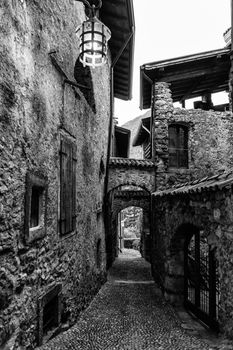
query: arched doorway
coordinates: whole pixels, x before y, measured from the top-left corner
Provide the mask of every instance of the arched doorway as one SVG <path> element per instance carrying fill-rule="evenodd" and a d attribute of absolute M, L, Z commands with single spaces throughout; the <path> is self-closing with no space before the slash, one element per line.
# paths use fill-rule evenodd
<path fill-rule="evenodd" d="M 130 206 L 121 210 L 118 214 L 118 223 L 117 227 L 118 237 L 118 249 L 120 253 L 124 249 L 131 249 L 138 250 L 141 254 L 146 260 L 150 261 L 150 249 L 151 245 L 150 238 L 151 240 L 150 231 L 150 225 L 149 220 L 148 213 L 144 211 L 141 207 L 135 206 Z"/>
<path fill-rule="evenodd" d="M 108 194 L 108 204 L 107 209 L 108 211 L 107 216 L 108 228 L 106 231 L 106 245 L 107 267 L 108 268 L 111 266 L 114 260 L 118 256 L 119 250 L 119 219 L 119 213 L 124 209 L 130 207 L 138 207 L 143 209 L 143 224 L 145 228 L 144 220 L 146 220 L 146 225 L 150 228 L 150 194 L 149 192 L 139 186 L 131 185 L 121 185 L 111 190 Z M 150 230 L 148 228 L 148 237 L 150 234 Z"/>
<path fill-rule="evenodd" d="M 184 306 L 210 327 L 214 329 L 218 329 L 219 294 L 219 286 L 218 265 L 215 254 L 215 249 L 213 249 L 209 246 L 207 238 L 203 232 L 196 228 L 194 234 L 185 241 L 184 252 Z"/>

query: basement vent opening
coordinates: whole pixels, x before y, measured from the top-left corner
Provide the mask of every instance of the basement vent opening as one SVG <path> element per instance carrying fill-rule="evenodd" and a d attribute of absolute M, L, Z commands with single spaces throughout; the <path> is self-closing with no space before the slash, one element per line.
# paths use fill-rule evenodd
<path fill-rule="evenodd" d="M 51 339 L 56 334 L 58 329 L 60 325 L 61 315 L 61 284 L 52 289 L 44 295 L 39 299 L 39 328 L 38 345 L 41 345 Z"/>
<path fill-rule="evenodd" d="M 43 333 L 44 335 L 48 334 L 48 332 L 52 330 L 58 326 L 58 296 L 56 295 L 53 299 L 46 304 L 43 311 Z"/>

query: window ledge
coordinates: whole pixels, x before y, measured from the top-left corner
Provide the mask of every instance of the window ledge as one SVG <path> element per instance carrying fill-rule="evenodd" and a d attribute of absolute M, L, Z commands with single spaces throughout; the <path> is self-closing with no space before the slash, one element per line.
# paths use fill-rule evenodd
<path fill-rule="evenodd" d="M 31 243 L 33 241 L 44 237 L 46 232 L 44 227 L 40 225 L 41 226 L 37 226 L 29 229 L 29 233 L 27 241 L 29 242 L 27 243 Z"/>

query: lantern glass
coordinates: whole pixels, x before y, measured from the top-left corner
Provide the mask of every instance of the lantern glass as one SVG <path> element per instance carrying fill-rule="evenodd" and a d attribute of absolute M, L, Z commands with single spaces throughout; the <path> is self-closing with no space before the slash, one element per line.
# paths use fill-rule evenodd
<path fill-rule="evenodd" d="M 109 29 L 101 22 L 95 17 L 94 17 L 84 22 L 77 28 L 76 33 L 79 39 L 79 45 L 80 53 L 79 58 L 84 66 L 90 66 L 94 67 L 103 65 L 106 61 L 107 57 L 107 41 L 111 38 L 111 33 Z"/>

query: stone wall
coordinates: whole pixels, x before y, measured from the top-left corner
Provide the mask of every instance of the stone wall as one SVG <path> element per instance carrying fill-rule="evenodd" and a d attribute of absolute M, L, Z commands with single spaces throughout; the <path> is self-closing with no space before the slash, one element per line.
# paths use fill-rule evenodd
<path fill-rule="evenodd" d="M 232 299 L 233 281 L 233 270 L 232 265 L 233 253 L 232 249 L 233 231 L 233 197 L 232 186 L 233 180 L 231 172 L 231 177 L 223 175 L 219 175 L 209 179 L 206 184 L 193 184 L 176 189 L 172 189 L 162 192 L 152 194 L 153 218 L 153 230 L 152 237 L 153 241 L 152 268 L 154 276 L 161 286 L 167 299 L 174 303 L 183 303 L 184 299 L 184 252 L 185 242 L 189 241 L 195 230 L 198 229 L 203 237 L 207 237 L 207 241 L 211 249 L 215 251 L 215 255 L 219 265 L 218 270 L 220 281 L 220 298 L 219 319 L 220 329 L 227 334 L 227 336 L 232 337 L 233 325 L 232 319 L 233 305 Z"/>
<path fill-rule="evenodd" d="M 154 92 L 153 105 L 154 113 L 153 142 L 155 162 L 157 166 L 156 181 L 158 189 L 168 188 L 176 183 L 191 181 L 198 178 L 212 175 L 219 171 L 230 169 L 233 163 L 233 121 L 231 112 L 222 112 L 206 111 L 199 109 L 192 109 L 174 108 L 171 93 L 167 83 L 156 83 L 154 87 Z M 188 126 L 188 168 L 169 168 L 168 163 L 168 126 L 173 123 L 180 123 Z"/>
<path fill-rule="evenodd" d="M 142 160 L 126 158 L 117 158 L 111 157 L 109 167 L 108 190 L 108 210 L 106 240 L 107 262 L 107 266 L 110 267 L 118 253 L 117 226 L 118 222 L 117 219 L 117 215 L 121 210 L 130 206 L 136 206 L 140 207 L 144 210 L 145 224 L 145 231 L 142 238 L 143 242 L 143 253 L 149 261 L 150 250 L 148 247 L 150 243 L 150 236 L 148 227 L 150 226 L 150 195 L 155 189 L 155 173 L 156 169 L 153 162 L 148 160 Z"/>
<path fill-rule="evenodd" d="M 133 189 L 133 185 L 128 190 L 123 187 L 122 190 L 114 189 L 109 192 L 108 197 L 108 228 L 106 234 L 106 242 L 107 262 L 107 266 L 110 267 L 118 255 L 118 215 L 120 211 L 124 209 L 132 206 L 139 207 L 143 209 L 143 230 L 142 235 L 143 251 L 144 255 L 149 261 L 150 250 L 148 242 L 150 241 L 150 210 L 151 200 L 150 193 L 138 189 L 138 186 Z"/>
<path fill-rule="evenodd" d="M 0 348 L 33 349 L 38 342 L 38 325 L 39 301 L 52 288 L 61 285 L 61 321 L 68 326 L 72 324 L 81 310 L 87 305 L 105 278 L 105 244 L 103 218 L 101 210 L 105 171 L 99 164 L 106 164 L 107 137 L 110 93 L 109 88 L 109 65 L 91 71 L 95 108 L 90 105 L 81 91 L 65 82 L 63 73 L 58 71 L 51 60 L 51 51 L 69 79 L 73 80 L 74 68 L 78 53 L 78 48 L 75 29 L 85 17 L 83 4 L 72 0 L 62 2 L 57 0 L 43 1 L 15 1 L 5 0 L 0 3 L 1 25 L 0 58 L 1 62 L 0 77 L 0 151 L 0 191 L 1 195 L 0 214 Z M 76 226 L 72 233 L 61 236 L 59 232 L 60 206 L 60 146 L 62 136 L 77 146 L 76 201 Z M 44 218 L 45 229 L 40 236 L 28 241 L 25 235 L 25 212 L 27 185 L 26 178 L 28 174 L 36 174 L 45 185 Z M 97 244 L 101 254 L 101 263 L 96 264 Z M 82 85 L 87 82 L 79 81 Z"/>
<path fill-rule="evenodd" d="M 153 192 L 155 189 L 155 166 L 151 161 L 143 160 L 116 158 L 111 158 L 109 168 L 108 192 L 109 192 L 118 187 L 126 185 L 130 185 L 137 186 L 149 192 Z"/>

